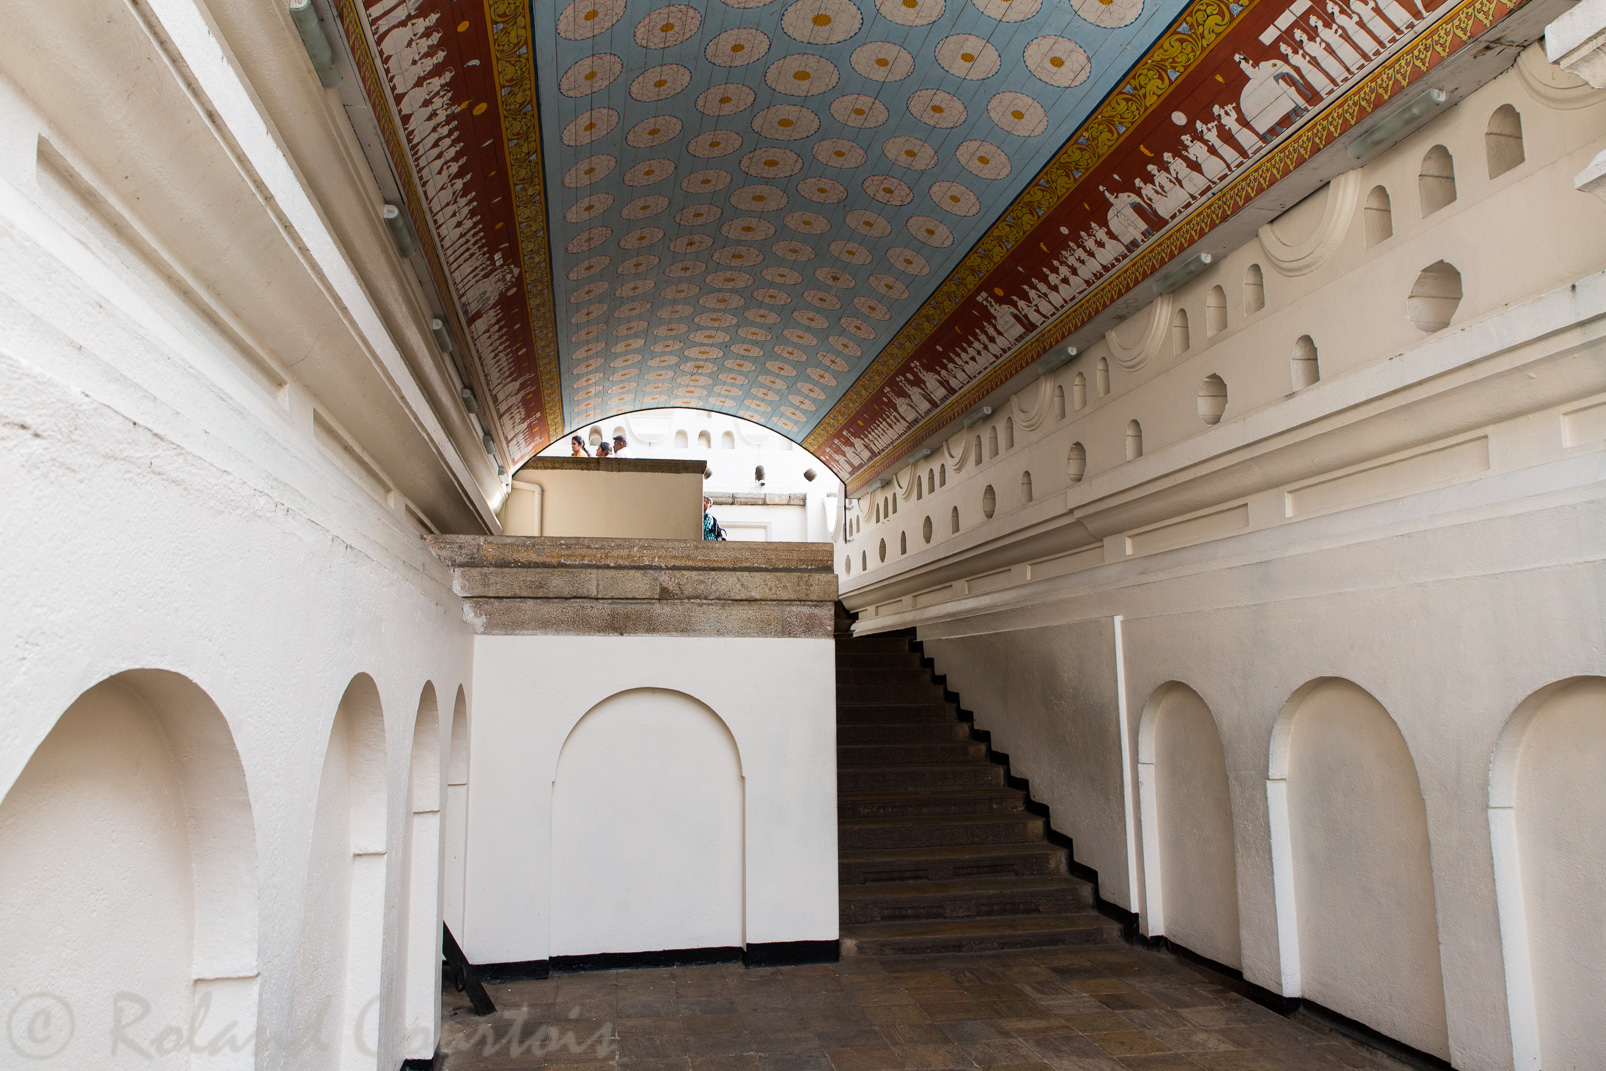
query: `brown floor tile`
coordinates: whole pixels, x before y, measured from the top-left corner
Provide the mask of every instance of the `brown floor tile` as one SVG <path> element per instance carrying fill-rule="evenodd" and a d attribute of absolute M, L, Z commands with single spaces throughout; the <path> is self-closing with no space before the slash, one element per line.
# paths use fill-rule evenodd
<path fill-rule="evenodd" d="M 661 1059 L 621 1060 L 617 1066 L 624 1071 L 690 1071 L 691 1064 L 689 1058 L 682 1057 L 674 1059 Z M 454 1062 L 450 1065 L 455 1070 L 458 1065 Z"/>
<path fill-rule="evenodd" d="M 896 1053 L 889 1046 L 880 1048 L 863 1048 L 829 1049 L 826 1054 L 836 1071 L 889 1071 L 903 1066 Z"/>
<path fill-rule="evenodd" d="M 758 1055 L 750 1053 L 693 1058 L 691 1064 L 693 1071 L 762 1071 Z"/>
<path fill-rule="evenodd" d="M 1136 1030 L 1088 1034 L 1087 1038 L 1110 1054 L 1117 1056 L 1127 1056 L 1170 1051 L 1168 1046 L 1153 1036 L 1145 1032 Z"/>
<path fill-rule="evenodd" d="M 688 1035 L 624 1036 L 616 1041 L 618 1059 L 622 1061 L 640 1059 L 675 1059 L 689 1056 L 691 1052 Z"/>
<path fill-rule="evenodd" d="M 1131 1009 L 1120 1011 L 1121 1016 L 1140 1028 L 1152 1032 L 1157 1030 L 1186 1028 L 1193 1025 L 1180 1012 L 1167 1008 L 1159 1009 Z"/>
<path fill-rule="evenodd" d="M 1119 1057 L 1120 1063 L 1137 1071 L 1199 1071 L 1199 1066 L 1183 1055 L 1175 1053 L 1158 1053 Z"/>
<path fill-rule="evenodd" d="M 701 1057 L 733 1055 L 755 1051 L 752 1038 L 744 1032 L 693 1034 L 687 1036 L 690 1057 L 695 1061 Z"/>
<path fill-rule="evenodd" d="M 1095 1012 L 1080 1014 L 1072 1014 L 1061 1016 L 1068 1024 L 1084 1034 L 1122 1030 L 1131 1028 L 1131 1022 L 1116 1012 L 1106 1009 Z"/>
<path fill-rule="evenodd" d="M 1256 1054 L 1240 1050 L 1232 1051 L 1190 1053 L 1189 1058 L 1207 1071 L 1300 1071 L 1278 1062 L 1269 1062 Z"/>
<path fill-rule="evenodd" d="M 1027 1062 L 1023 1063 L 988 1065 L 985 1071 L 1055 1071 L 1049 1064 L 1042 1062 Z"/>
<path fill-rule="evenodd" d="M 754 1051 L 761 1055 L 770 1054 L 784 1054 L 815 1053 L 823 1056 L 823 1050 L 817 1037 L 811 1033 L 757 1035 L 753 1037 Z"/>
<path fill-rule="evenodd" d="M 1000 1020 L 1001 1025 L 1017 1038 L 1027 1038 L 1073 1034 L 1077 1032 L 1057 1016 L 1010 1019 Z"/>
<path fill-rule="evenodd" d="M 918 1006 L 910 1005 L 887 1005 L 864 1007 L 863 1013 L 867 1021 L 878 1025 L 908 1023 L 929 1023 L 930 1019 L 925 1010 Z"/>
<path fill-rule="evenodd" d="M 933 1022 L 950 1022 L 967 1020 L 996 1019 L 994 1012 L 984 1004 L 977 1002 L 956 1002 L 936 1004 L 921 1004 L 922 1008 Z"/>
<path fill-rule="evenodd" d="M 883 1024 L 879 1029 L 890 1045 L 948 1045 L 951 1041 L 949 1034 L 937 1025 L 929 1023 Z"/>
<path fill-rule="evenodd" d="M 1151 1033 L 1177 1052 L 1222 1051 L 1232 1047 L 1224 1038 L 1211 1031 L 1195 1028 L 1180 1028 L 1178 1029 L 1153 1029 Z"/>
<path fill-rule="evenodd" d="M 802 1032 L 807 1029 L 803 1015 L 796 1010 L 786 1009 L 776 1009 L 750 1013 L 741 1013 L 740 1018 L 745 1029 L 750 1033 L 791 1033 Z"/>
<path fill-rule="evenodd" d="M 967 1068 L 975 1066 L 974 1062 L 960 1046 L 937 1044 L 912 1044 L 908 1045 L 894 1045 L 894 1050 L 904 1067 L 926 1069 L 949 1068 Z"/>
<path fill-rule="evenodd" d="M 1081 1035 L 1033 1038 L 1028 1043 L 1041 1059 L 1051 1062 L 1076 1058 L 1101 1058 L 1108 1054 L 1087 1037 Z"/>
<path fill-rule="evenodd" d="M 825 1053 L 820 1051 L 786 1052 L 767 1054 L 761 1054 L 759 1058 L 761 1071 L 833 1071 L 833 1067 Z"/>
<path fill-rule="evenodd" d="M 681 1017 L 685 1033 L 695 1035 L 738 1032 L 743 1028 L 741 1017 L 731 1012 L 731 1014 L 686 1014 Z"/>
<path fill-rule="evenodd" d="M 886 1041 L 877 1028 L 867 1023 L 860 1027 L 854 1028 L 814 1029 L 811 1032 L 817 1039 L 823 1049 L 873 1048 L 886 1046 Z"/>

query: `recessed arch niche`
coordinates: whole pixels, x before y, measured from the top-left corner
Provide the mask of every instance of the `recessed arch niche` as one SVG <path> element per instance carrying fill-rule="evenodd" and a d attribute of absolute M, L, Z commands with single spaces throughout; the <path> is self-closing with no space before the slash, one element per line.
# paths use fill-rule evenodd
<path fill-rule="evenodd" d="M 591 708 L 570 731 L 559 756 L 553 780 L 550 949 L 553 956 L 737 946 L 744 944 L 744 781 L 738 745 L 727 725 L 713 710 L 688 694 L 667 689 L 643 688 L 616 693 Z"/>
<path fill-rule="evenodd" d="M 106 1042 L 115 1029 L 112 993 L 136 994 L 150 1008 L 126 1035 L 148 1041 L 163 1025 L 185 1026 L 204 999 L 214 1033 L 231 1021 L 238 1024 L 231 1038 L 249 1053 L 256 1018 L 258 897 L 256 842 L 246 780 L 228 723 L 210 697 L 190 679 L 169 671 L 144 669 L 122 672 L 85 690 L 61 715 L 0 801 L 0 957 L 18 994 L 44 989 L 72 1010 L 72 1029 L 49 998 L 7 1007 L 13 1025 L 33 1032 L 40 1066 L 104 1067 Z M 125 1002 L 120 1019 L 127 1024 L 140 1010 Z M 15 1041 L 0 1043 L 12 1057 Z"/>
<path fill-rule="evenodd" d="M 1150 935 L 1162 935 L 1195 953 L 1232 967 L 1241 967 L 1241 956 L 1233 817 L 1224 752 L 1216 722 L 1206 702 L 1187 685 L 1172 681 L 1158 688 L 1145 706 L 1139 725 L 1139 752 L 1146 907 Z"/>
<path fill-rule="evenodd" d="M 1278 917 L 1296 923 L 1282 940 L 1284 992 L 1295 993 L 1423 1051 L 1446 1059 L 1450 1057 L 1426 811 L 1417 771 L 1401 731 L 1381 703 L 1358 685 L 1342 678 L 1319 678 L 1299 688 L 1286 704 L 1274 728 L 1268 785 Z"/>
<path fill-rule="evenodd" d="M 1600 876 L 1606 865 L 1606 677 L 1588 676 L 1557 682 L 1529 696 L 1512 715 L 1498 743 L 1491 768 L 1489 815 L 1506 965 L 1508 1001 L 1517 1067 L 1598 1067 L 1606 1057 L 1598 1016 L 1606 991 L 1599 965 L 1606 952 L 1606 902 L 1600 897 Z"/>
<path fill-rule="evenodd" d="M 443 818 L 443 841 L 442 910 L 443 920 L 460 940 L 463 933 L 463 898 L 466 856 L 467 800 L 469 773 L 469 713 L 465 689 L 460 684 L 454 698 L 451 723 L 448 735 L 448 750 Z"/>
<path fill-rule="evenodd" d="M 404 1055 L 406 1059 L 430 1059 L 434 1054 L 440 1008 L 441 923 L 439 890 L 443 859 L 442 818 L 443 795 L 438 704 L 434 683 L 426 683 L 421 693 L 413 731 L 409 788 L 410 816 L 406 846 L 406 977 Z"/>
<path fill-rule="evenodd" d="M 322 1069 L 357 1065 L 365 1051 L 377 1050 L 379 1017 L 367 1004 L 383 987 L 381 963 L 384 949 L 387 816 L 386 748 L 383 715 L 377 686 L 368 674 L 358 674 L 349 684 L 337 706 L 326 743 L 313 822 L 297 958 L 292 1020 L 296 1038 L 326 1038 L 325 1045 L 309 1047 L 300 1066 Z"/>

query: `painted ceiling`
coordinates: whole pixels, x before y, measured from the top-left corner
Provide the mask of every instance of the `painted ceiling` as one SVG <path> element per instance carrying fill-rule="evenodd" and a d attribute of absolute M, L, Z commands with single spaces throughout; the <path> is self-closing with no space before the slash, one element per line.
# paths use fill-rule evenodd
<path fill-rule="evenodd" d="M 608 415 L 667 405 L 694 405 L 747 417 L 806 445 L 849 482 L 861 484 L 1095 315 L 1522 2 L 1518 0 L 787 0 L 336 0 L 336 10 L 382 130 L 436 289 L 450 296 L 453 335 L 466 341 L 477 389 L 514 466 L 560 435 Z"/>

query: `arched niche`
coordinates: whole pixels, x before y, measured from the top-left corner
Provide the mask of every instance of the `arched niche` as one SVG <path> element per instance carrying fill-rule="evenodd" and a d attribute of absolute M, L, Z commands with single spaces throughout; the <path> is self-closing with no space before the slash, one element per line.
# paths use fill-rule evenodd
<path fill-rule="evenodd" d="M 412 736 L 409 795 L 411 801 L 406 850 L 406 906 L 404 1058 L 428 1060 L 434 1055 L 438 1033 L 440 1005 L 442 830 L 443 789 L 438 704 L 434 683 L 426 683 L 421 693 Z"/>
<path fill-rule="evenodd" d="M 62 713 L 0 803 L 0 956 L 13 999 L 43 989 L 51 996 L 20 999 L 6 1008 L 14 1029 L 26 1025 L 30 1037 L 13 1033 L 3 1049 L 13 1060 L 19 1037 L 42 1066 L 103 1067 L 119 1014 L 127 1037 L 148 1046 L 169 1023 L 185 1027 L 204 1003 L 214 1034 L 233 1023 L 229 1043 L 250 1054 L 256 1022 L 258 883 L 254 821 L 242 765 L 226 720 L 210 697 L 190 679 L 168 671 L 147 669 L 122 672 L 86 690 Z"/>
<path fill-rule="evenodd" d="M 1233 967 L 1241 967 L 1241 953 L 1233 818 L 1224 752 L 1215 720 L 1205 700 L 1185 684 L 1170 682 L 1158 688 L 1144 708 L 1139 727 L 1139 771 L 1148 930 L 1205 957 Z"/>
<path fill-rule="evenodd" d="M 1598 1024 L 1606 992 L 1599 965 L 1606 952 L 1606 904 L 1600 896 L 1601 875 L 1606 872 L 1606 677 L 1588 676 L 1557 682 L 1529 696 L 1512 715 L 1496 747 L 1491 770 L 1489 814 L 1516 1067 L 1606 1067 L 1606 1041 Z"/>
<path fill-rule="evenodd" d="M 465 690 L 459 685 L 454 699 L 448 738 L 445 794 L 443 808 L 443 864 L 442 887 L 443 920 L 461 941 L 463 934 L 463 902 L 466 852 L 467 800 L 469 773 L 469 713 Z"/>
<path fill-rule="evenodd" d="M 1273 841 L 1273 861 L 1285 994 L 1302 996 L 1423 1051 L 1448 1060 L 1449 1048 L 1426 810 L 1415 765 L 1400 730 L 1382 704 L 1358 685 L 1342 678 L 1320 678 L 1300 687 L 1288 701 L 1274 729 L 1268 785 Z"/>
<path fill-rule="evenodd" d="M 298 1067 L 322 1070 L 354 1065 L 379 1047 L 377 1033 L 382 1010 L 373 1005 L 382 990 L 382 960 L 384 944 L 386 847 L 386 753 L 383 715 L 377 687 L 370 676 L 358 673 L 339 701 L 326 743 L 310 840 L 292 1011 L 293 1037 L 319 1039 L 298 1056 Z"/>
<path fill-rule="evenodd" d="M 550 950 L 553 956 L 737 946 L 744 944 L 744 781 L 738 745 L 724 721 L 705 704 L 679 691 L 645 688 L 616 693 L 590 709 L 572 729 L 560 753 L 553 781 Z"/>

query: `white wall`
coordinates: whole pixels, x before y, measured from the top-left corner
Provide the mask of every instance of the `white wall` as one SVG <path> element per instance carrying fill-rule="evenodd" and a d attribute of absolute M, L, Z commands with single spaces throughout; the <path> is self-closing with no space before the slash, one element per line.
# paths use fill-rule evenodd
<path fill-rule="evenodd" d="M 1215 819 L 1202 834 L 1232 858 L 1241 967 L 1249 982 L 1326 1005 L 1469 1070 L 1602 1065 L 1597 992 L 1584 981 L 1606 867 L 1585 834 L 1597 804 L 1583 784 L 1595 750 L 1593 699 L 1566 700 L 1547 733 L 1540 710 L 1573 678 L 1606 675 L 1606 203 L 1572 188 L 1573 177 L 1606 143 L 1606 94 L 1546 74 L 1531 52 L 1513 69 L 1358 169 L 1346 218 L 1333 187 L 1173 295 L 1198 326 L 1210 287 L 1228 293 L 1228 328 L 1178 354 L 1167 341 L 1136 370 L 1113 364 L 1109 394 L 1092 389 L 1106 341 L 1000 404 L 1019 418 L 1086 375 L 1088 403 L 1030 429 L 1017 419 L 1014 448 L 976 462 L 968 433 L 922 464 L 946 465 L 947 485 L 916 493 L 910 471 L 851 510 L 843 597 L 865 633 L 915 626 L 937 666 L 1045 802 L 1110 901 L 1138 913 L 1143 929 L 1220 960 L 1232 948 L 1216 883 L 1173 884 L 1162 749 L 1145 750 L 1146 710 L 1180 685 L 1196 695 L 1219 731 L 1232 835 Z M 1299 757 L 1303 700 L 1327 679 L 1346 680 L 1397 733 L 1337 734 Z M 1465 294 L 1448 328 L 1423 333 L 1407 319 L 1405 298 L 1418 270 L 1443 257 L 1461 267 Z M 1446 144 L 1456 158 L 1458 201 L 1423 219 L 1415 179 L 1425 151 Z M 1491 178 L 1483 149 L 1488 118 L 1505 103 L 1521 112 L 1526 162 Z M 1367 247 L 1363 198 L 1378 183 L 1392 194 L 1394 236 Z M 1320 346 L 1320 381 L 1291 392 L 1293 340 L 1309 332 Z M 1199 420 L 1195 396 L 1205 375 L 1220 372 L 1231 396 L 1220 424 Z M 1325 233 L 1328 253 L 1283 270 L 1272 251 Z M 1242 302 L 1249 265 L 1262 266 L 1267 306 L 1254 312 Z M 1123 428 L 1134 417 L 1144 426 L 1143 457 L 1126 461 Z M 1034 502 L 1013 495 L 1022 471 L 1034 474 Z M 1192 783 L 1185 806 L 1196 810 L 1214 794 Z M 914 538 L 925 515 L 936 519 L 932 544 Z M 982 518 L 983 487 L 995 487 L 995 517 Z M 1086 448 L 1086 472 L 1067 466 L 1075 443 Z M 1573 830 L 1576 847 L 1563 859 L 1557 830 Z M 943 522 L 956 506 L 964 524 L 956 535 Z"/>
<path fill-rule="evenodd" d="M 18 986 L 60 992 L 72 1005 L 78 1029 L 53 1066 L 104 1066 L 116 993 L 137 992 L 153 1007 L 130 1035 L 147 1045 L 168 1026 L 189 1035 L 192 1010 L 210 1002 L 200 1038 L 258 1039 L 214 1066 L 304 1068 L 319 1057 L 292 1054 L 297 992 L 336 993 L 334 967 L 297 978 L 302 920 L 323 910 L 308 891 L 320 787 L 337 706 L 354 677 L 369 676 L 381 711 L 381 837 L 365 855 L 376 897 L 362 910 L 378 933 L 366 992 L 339 990 L 365 1006 L 381 1045 L 369 1064 L 392 1068 L 401 1060 L 403 849 L 413 722 L 427 682 L 448 697 L 469 680 L 473 641 L 446 575 L 420 542 L 428 517 L 465 526 L 489 514 L 464 502 L 472 481 L 396 350 L 409 325 L 392 251 L 356 190 L 313 211 L 260 120 L 237 127 L 256 164 L 233 160 L 168 73 L 134 12 L 67 4 L 10 18 L 1 53 L 0 180 L 0 477 L 1 574 L 0 673 L 10 683 L 0 729 L 0 824 L 0 852 L 23 865 L 34 816 L 84 811 L 76 835 L 52 838 L 59 870 L 9 880 L 0 931 L 37 938 L 30 920 L 47 908 L 74 936 L 48 945 L 53 965 L 0 970 L 0 1001 Z M 135 688 L 163 736 L 81 733 L 63 715 L 94 687 L 134 669 Z M 166 746 L 188 814 L 194 877 L 158 888 L 150 868 L 179 849 L 170 820 L 113 797 L 160 783 L 161 745 Z M 198 831 L 196 815 L 229 808 L 215 760 L 234 754 L 242 801 L 229 823 Z M 107 214 L 66 186 L 40 139 L 103 187 Z M 84 807 L 70 770 L 104 773 L 106 822 Z M 212 89 L 231 71 L 214 41 L 191 73 Z M 241 121 L 248 96 L 212 101 L 215 122 Z M 241 175 L 257 164 L 277 204 L 273 216 Z M 120 873 L 139 907 L 95 900 Z M 100 932 L 95 911 L 116 911 L 129 925 L 121 937 Z M 331 219 L 374 227 L 338 241 L 319 228 Z M 365 260 L 371 287 L 346 289 L 357 269 L 343 257 Z M 350 1008 L 330 1008 L 329 1047 Z M 130 782 L 127 761 L 144 754 L 152 764 Z M 193 941 L 176 928 L 188 894 Z M 153 850 L 145 863 L 119 854 L 143 842 Z M 399 302 L 380 314 L 367 301 Z"/>
<path fill-rule="evenodd" d="M 478 636 L 476 643 L 464 938 L 467 955 L 475 963 L 526 962 L 582 951 L 630 952 L 712 941 L 719 945 L 837 939 L 837 892 L 834 647 L 831 640 Z M 648 845 L 609 854 L 583 845 L 583 829 L 616 843 L 630 834 L 600 812 L 606 806 L 616 815 L 660 811 L 638 829 L 655 830 L 692 853 L 660 875 L 644 863 L 662 858 Z M 571 899 L 552 900 L 561 868 L 582 875 L 583 887 L 647 910 L 645 919 L 629 919 L 623 907 L 582 918 Z M 744 861 L 740 939 L 730 941 L 729 869 L 735 857 Z M 695 886 L 701 874 L 720 888 L 666 903 L 656 882 Z M 648 778 L 641 770 L 653 757 L 615 734 L 631 724 L 656 747 L 659 771 Z M 681 778 L 701 770 L 722 786 L 684 795 Z M 589 787 L 569 782 L 570 762 L 595 780 Z M 688 840 L 687 829 L 706 830 L 704 842 L 695 848 Z M 732 761 L 740 764 L 741 792 L 732 780 Z M 699 917 L 705 906 L 720 913 L 712 920 Z"/>
<path fill-rule="evenodd" d="M 552 956 L 739 946 L 744 942 L 744 780 L 736 742 L 718 714 L 682 693 L 661 689 L 639 689 L 612 695 L 584 715 L 563 743 L 552 788 L 551 842 Z"/>

